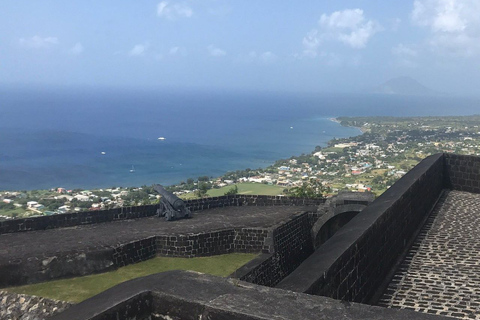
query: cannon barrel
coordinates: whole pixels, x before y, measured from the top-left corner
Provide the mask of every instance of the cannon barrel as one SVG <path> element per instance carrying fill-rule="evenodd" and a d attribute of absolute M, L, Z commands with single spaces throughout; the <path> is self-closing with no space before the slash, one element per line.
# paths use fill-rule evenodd
<path fill-rule="evenodd" d="M 157 184 L 153 186 L 154 190 L 160 194 L 175 210 L 180 210 L 184 207 L 184 203 L 182 199 L 178 198 L 177 196 L 172 193 L 171 193 L 164 189 L 164 187 L 158 184 Z"/>

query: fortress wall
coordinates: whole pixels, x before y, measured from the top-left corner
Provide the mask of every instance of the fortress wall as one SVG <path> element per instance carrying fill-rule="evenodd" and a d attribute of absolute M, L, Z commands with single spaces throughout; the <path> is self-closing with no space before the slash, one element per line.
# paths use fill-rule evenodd
<path fill-rule="evenodd" d="M 236 229 L 223 230 L 205 233 L 171 236 L 157 236 L 156 240 L 157 254 L 161 256 L 182 257 L 197 257 L 224 254 L 235 252 L 246 253 L 256 253 L 264 251 L 269 252 L 270 248 L 266 243 L 266 239 L 268 235 L 268 230 L 259 228 L 234 228 Z"/>
<path fill-rule="evenodd" d="M 157 248 L 157 254 L 161 256 L 180 257 L 192 257 L 207 256 L 230 253 L 234 252 L 233 242 L 235 237 L 235 230 L 230 229 L 228 230 L 224 230 L 204 233 L 185 235 L 169 236 L 161 235 L 157 236 L 156 244 Z"/>
<path fill-rule="evenodd" d="M 443 154 L 436 154 L 425 159 L 348 223 L 326 242 L 306 260 L 292 273 L 276 286 L 279 288 L 357 302 L 367 302 L 372 298 L 411 243 L 436 202 L 441 194 L 444 187 L 444 175 Z"/>
<path fill-rule="evenodd" d="M 142 240 L 132 242 L 113 248 L 106 248 L 101 250 L 78 252 L 64 252 L 48 258 L 33 258 L 0 266 L 0 287 L 16 286 L 20 285 L 53 280 L 62 278 L 87 275 L 112 270 L 120 267 L 152 258 L 156 256 L 156 237 L 150 237 Z"/>
<path fill-rule="evenodd" d="M 304 213 L 295 217 L 288 222 L 277 227 L 272 234 L 273 253 L 269 255 L 262 255 L 259 259 L 255 259 L 244 267 L 238 270 L 235 276 L 242 280 L 253 283 L 268 286 L 274 286 L 294 270 L 314 251 L 311 230 L 315 220 L 311 217 L 317 216 L 316 214 Z M 267 253 L 267 243 L 263 252 Z"/>
<path fill-rule="evenodd" d="M 147 205 L 143 206 L 125 207 L 99 211 L 86 211 L 37 217 L 0 221 L 0 234 L 9 233 L 42 230 L 75 226 L 116 221 L 120 220 L 135 219 L 147 217 L 155 215 L 158 205 Z"/>
<path fill-rule="evenodd" d="M 324 203 L 326 199 L 311 199 L 282 196 L 252 195 L 225 195 L 227 196 L 211 197 L 198 199 L 194 199 L 185 201 L 186 206 L 192 211 L 199 211 L 218 207 L 239 206 L 275 206 L 279 205 L 284 206 L 317 206 Z"/>
<path fill-rule="evenodd" d="M 386 319 L 397 320 L 446 320 L 451 318 L 420 313 L 409 310 L 398 310 L 354 303 L 345 303 L 325 297 L 314 296 L 250 284 L 235 280 L 222 278 L 204 274 L 176 270 L 152 275 L 124 282 L 76 305 L 74 305 L 63 312 L 53 316 L 50 320 L 107 320 L 114 319 L 118 320 L 191 319 L 230 320 L 290 319 L 312 320 L 317 319 L 332 319 L 354 320 L 361 319 L 382 320 Z"/>
<path fill-rule="evenodd" d="M 156 256 L 157 248 L 156 240 L 157 237 L 153 236 L 148 238 L 137 241 L 132 242 L 118 247 L 113 250 L 112 260 L 115 268 L 122 267 L 131 264 L 150 259 Z"/>
<path fill-rule="evenodd" d="M 28 218 L 0 221 L 0 234 L 9 233 L 42 230 L 57 228 L 70 227 L 80 225 L 100 223 L 122 220 L 135 219 L 147 217 L 156 215 L 159 205 L 145 205 L 141 206 L 126 207 L 97 211 L 86 211 L 71 213 Z M 316 206 L 325 202 L 325 199 L 308 199 L 291 197 L 275 196 L 249 195 L 235 195 L 231 196 L 226 196 L 197 199 L 184 201 L 191 211 L 199 211 L 212 208 L 244 205 L 251 206 L 272 206 L 276 205 L 301 206 Z"/>
<path fill-rule="evenodd" d="M 456 190 L 474 193 L 480 193 L 480 157 L 475 156 L 471 156 L 451 154 L 444 154 L 445 161 L 446 175 L 447 180 L 446 182 L 449 188 Z"/>

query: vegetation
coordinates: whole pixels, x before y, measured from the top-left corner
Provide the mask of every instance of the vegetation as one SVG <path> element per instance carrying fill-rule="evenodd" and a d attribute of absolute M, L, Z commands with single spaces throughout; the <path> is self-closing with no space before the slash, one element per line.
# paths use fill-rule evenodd
<path fill-rule="evenodd" d="M 307 182 L 303 182 L 303 184 L 299 186 L 295 187 L 289 189 L 287 193 L 289 196 L 305 198 L 323 198 L 328 190 L 317 180 L 312 179 Z"/>
<path fill-rule="evenodd" d="M 157 273 L 172 270 L 190 270 L 224 277 L 229 275 L 256 256 L 253 254 L 238 254 L 231 254 L 208 257 L 190 258 L 180 258 L 158 257 L 142 262 L 124 267 L 111 272 L 80 277 L 53 281 L 30 285 L 8 288 L 7 291 L 39 296 L 64 301 L 68 301 L 77 303 L 82 301 L 122 282 L 133 279 Z"/>
<path fill-rule="evenodd" d="M 235 185 L 237 188 L 237 194 L 242 194 L 263 195 L 276 195 L 283 194 L 284 188 L 279 186 L 256 183 L 239 183 Z M 222 196 L 232 188 L 231 186 L 227 186 L 217 189 L 212 189 L 208 191 L 208 196 Z"/>

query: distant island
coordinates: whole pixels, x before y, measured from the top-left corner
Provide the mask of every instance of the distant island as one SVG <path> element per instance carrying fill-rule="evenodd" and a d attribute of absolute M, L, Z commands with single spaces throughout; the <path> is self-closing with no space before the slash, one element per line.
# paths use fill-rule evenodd
<path fill-rule="evenodd" d="M 404 76 L 391 79 L 387 81 L 373 89 L 373 93 L 379 94 L 400 95 L 416 95 L 414 96 L 423 95 L 432 95 L 436 94 L 436 92 L 418 82 L 418 81 L 414 79 L 409 77 Z"/>

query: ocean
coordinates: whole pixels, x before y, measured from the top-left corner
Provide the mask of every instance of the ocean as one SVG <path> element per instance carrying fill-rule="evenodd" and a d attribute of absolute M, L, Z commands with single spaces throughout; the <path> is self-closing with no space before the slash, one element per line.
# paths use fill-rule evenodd
<path fill-rule="evenodd" d="M 413 97 L 369 95 L 232 92 L 177 90 L 169 91 L 71 88 L 67 89 L 0 88 L 0 190 L 22 190 L 56 188 L 103 188 L 115 186 L 138 186 L 156 183 L 167 185 L 204 175 L 215 177 L 232 170 L 265 167 L 279 159 L 311 152 L 317 145 L 324 146 L 330 139 L 359 135 L 359 129 L 344 127 L 328 119 L 339 116 L 389 116 L 464 115 L 478 113 L 478 100 L 452 97 Z"/>

